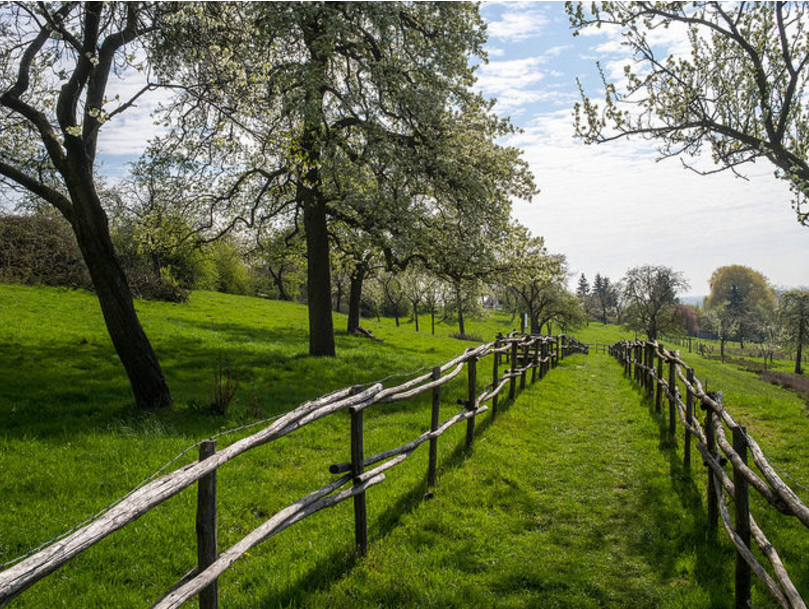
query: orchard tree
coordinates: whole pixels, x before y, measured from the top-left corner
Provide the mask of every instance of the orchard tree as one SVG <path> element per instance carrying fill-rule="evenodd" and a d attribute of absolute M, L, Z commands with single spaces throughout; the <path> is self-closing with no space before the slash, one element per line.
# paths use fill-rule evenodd
<path fill-rule="evenodd" d="M 526 228 L 517 224 L 510 228 L 510 241 L 503 249 L 508 252 L 501 271 L 496 278 L 507 294 L 507 303 L 512 312 L 521 316 L 527 313 L 531 333 L 539 335 L 543 324 L 558 318 L 561 300 L 560 295 L 565 292 L 564 285 L 567 278 L 566 262 L 564 256 L 547 254 L 543 238 L 532 236 Z M 582 309 L 580 305 L 571 309 Z M 570 304 L 565 300 L 564 305 Z"/>
<path fill-rule="evenodd" d="M 689 287 L 682 274 L 664 266 L 646 265 L 629 269 L 624 278 L 625 317 L 624 324 L 628 329 L 645 332 L 649 340 L 656 340 L 661 333 L 681 330 L 682 324 L 677 307 L 678 302 L 677 293 Z"/>
<path fill-rule="evenodd" d="M 710 310 L 719 307 L 727 309 L 721 313 L 721 317 L 731 315 L 735 320 L 735 335 L 727 337 L 738 339 L 743 349 L 745 339 L 754 338 L 762 322 L 771 314 L 775 306 L 775 292 L 762 274 L 746 266 L 734 265 L 717 268 L 709 279 L 710 293 L 706 301 L 706 309 Z"/>
<path fill-rule="evenodd" d="M 110 77 L 133 68 L 144 42 L 163 26 L 166 13 L 177 10 L 174 4 L 138 2 L 99 2 L 37 3 L 19 2 L 0 5 L 0 105 L 5 113 L 0 131 L 0 176 L 4 185 L 18 191 L 32 193 L 56 208 L 70 223 L 93 283 L 112 342 L 127 373 L 137 405 L 142 408 L 167 407 L 172 399 L 155 353 L 137 317 L 127 279 L 115 253 L 95 173 L 99 137 L 105 125 L 133 106 L 154 85 L 148 84 L 125 100 L 108 94 Z"/>
<path fill-rule="evenodd" d="M 593 295 L 596 299 L 597 309 L 600 313 L 600 318 L 602 323 L 606 324 L 609 310 L 613 305 L 615 299 L 614 294 L 614 289 L 608 277 L 603 277 L 599 274 L 596 274 L 593 287 Z"/>
<path fill-rule="evenodd" d="M 703 322 L 718 338 L 720 342 L 720 353 L 721 361 L 724 362 L 725 358 L 725 349 L 726 343 L 738 334 L 740 324 L 739 319 L 732 307 L 726 302 L 722 302 L 710 308 L 706 308 L 702 316 Z"/>
<path fill-rule="evenodd" d="M 802 374 L 802 351 L 804 347 L 809 347 L 809 290 L 791 290 L 780 295 L 778 300 L 777 317 L 783 342 L 793 348 L 796 354 L 795 365 L 795 374 Z"/>
<path fill-rule="evenodd" d="M 703 174 L 727 170 L 737 173 L 741 165 L 766 157 L 775 167 L 776 175 L 789 183 L 796 197 L 793 203 L 799 223 L 809 227 L 809 155 L 809 107 L 805 102 L 809 69 L 809 2 L 699 2 L 605 2 L 589 4 L 567 2 L 567 10 L 575 33 L 605 26 L 622 27 L 623 43 L 631 53 L 635 64 L 624 67 L 625 80 L 621 85 L 604 80 L 605 98 L 601 107 L 582 92 L 582 102 L 575 107 L 576 134 L 588 142 L 604 142 L 635 135 L 657 141 L 660 157 L 698 157 L 707 146 L 718 169 L 701 170 L 685 165 Z M 656 45 L 657 33 L 663 30 L 681 31 L 688 50 L 674 54 Z"/>
<path fill-rule="evenodd" d="M 169 111 L 168 120 L 177 124 L 181 134 L 189 124 L 197 132 L 227 147 L 233 142 L 242 144 L 238 163 L 248 167 L 239 185 L 253 190 L 275 210 L 293 206 L 301 216 L 306 241 L 310 355 L 333 355 L 335 351 L 331 307 L 330 244 L 329 223 L 347 202 L 339 197 L 333 167 L 362 166 L 370 159 L 383 157 L 407 164 L 408 171 L 436 184 L 419 192 L 430 195 L 455 178 L 446 174 L 447 154 L 458 165 L 461 152 L 448 146 L 466 106 L 484 107 L 483 99 L 471 91 L 474 58 L 484 58 L 485 29 L 475 4 L 466 2 L 370 3 L 303 3 L 275 2 L 220 6 L 199 3 L 183 23 L 185 35 L 166 41 L 163 70 L 169 74 L 182 73 L 188 83 L 198 82 L 201 70 L 208 76 L 208 87 L 186 87 Z M 391 207 L 391 217 L 401 211 Z"/>

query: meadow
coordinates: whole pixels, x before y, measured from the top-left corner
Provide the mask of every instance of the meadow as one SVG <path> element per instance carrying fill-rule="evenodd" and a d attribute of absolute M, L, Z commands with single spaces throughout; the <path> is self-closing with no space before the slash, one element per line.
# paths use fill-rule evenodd
<path fill-rule="evenodd" d="M 252 550 L 219 580 L 222 607 L 731 607 L 734 558 L 728 542 L 713 542 L 704 526 L 704 471 L 700 462 L 685 471 L 677 445 L 666 437 L 664 424 L 608 355 L 573 356 L 517 397 L 494 422 L 487 412 L 479 420 L 474 447 L 464 450 L 461 425 L 439 441 L 439 485 L 430 496 L 425 482 L 427 449 L 418 452 L 368 493 L 371 546 L 366 558 L 354 555 L 351 502 L 314 516 Z M 391 320 L 362 320 L 382 342 L 337 333 L 337 358 L 325 359 L 307 356 L 306 309 L 293 304 L 195 291 L 186 305 L 138 301 L 138 312 L 159 356 L 175 399 L 175 407 L 149 414 L 135 411 L 125 376 L 107 336 L 95 298 L 88 292 L 0 285 L 0 563 L 5 563 L 80 523 L 119 498 L 200 439 L 269 418 L 334 389 L 393 376 L 385 385 L 405 380 L 403 374 L 444 362 L 471 344 L 450 337 L 458 328 L 442 322 L 435 337 L 407 322 L 397 329 Z M 194 493 L 186 491 L 92 548 L 14 601 L 11 607 L 148 607 L 195 564 Z M 260 448 L 222 468 L 219 474 L 220 548 L 228 547 L 279 509 L 332 479 L 327 466 L 348 459 L 348 416 L 337 415 Z M 772 461 L 809 487 L 809 427 L 805 400 L 748 372 L 691 354 L 688 359 L 713 389 L 724 389 L 728 406 L 758 439 Z M 367 453 L 400 444 L 422 432 L 429 425 L 429 404 L 424 398 L 369 411 L 366 421 Z M 758 520 L 778 547 L 800 591 L 809 595 L 809 534 L 785 516 L 769 515 Z M 211 411 L 214 375 L 220 364 L 238 379 L 236 399 L 224 415 Z M 495 315 L 469 322 L 469 331 L 488 340 L 513 328 L 514 320 Z M 592 323 L 574 334 L 585 342 L 613 342 L 627 336 L 620 328 Z M 456 413 L 466 379 L 458 379 L 443 397 L 442 420 Z M 220 448 L 258 429 L 254 427 L 218 437 Z M 755 607 L 775 605 L 755 586 Z M 197 459 L 193 449 L 168 466 L 172 468 Z M 345 328 L 345 316 L 335 315 L 335 327 Z"/>

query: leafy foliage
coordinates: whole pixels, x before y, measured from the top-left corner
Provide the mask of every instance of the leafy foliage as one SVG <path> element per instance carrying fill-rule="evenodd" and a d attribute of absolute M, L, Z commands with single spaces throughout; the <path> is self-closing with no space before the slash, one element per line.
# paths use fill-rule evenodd
<path fill-rule="evenodd" d="M 588 142 L 604 142 L 635 135 L 656 140 L 661 157 L 685 156 L 696 157 L 708 146 L 718 170 L 704 170 L 700 173 L 728 170 L 736 173 L 741 165 L 765 157 L 776 167 L 776 175 L 788 181 L 796 197 L 793 205 L 800 223 L 809 227 L 809 211 L 805 210 L 809 187 L 809 107 L 805 102 L 809 72 L 808 4 L 804 2 L 725 3 L 703 2 L 595 2 L 589 14 L 582 3 L 566 3 L 571 22 L 577 33 L 590 27 L 615 26 L 621 28 L 624 43 L 636 62 L 624 68 L 625 80 L 620 86 L 604 79 L 605 95 L 602 107 L 587 97 L 582 88 L 582 102 L 575 107 L 576 133 Z M 670 53 L 657 49 L 655 33 L 663 29 L 682 33 L 683 48 Z"/>

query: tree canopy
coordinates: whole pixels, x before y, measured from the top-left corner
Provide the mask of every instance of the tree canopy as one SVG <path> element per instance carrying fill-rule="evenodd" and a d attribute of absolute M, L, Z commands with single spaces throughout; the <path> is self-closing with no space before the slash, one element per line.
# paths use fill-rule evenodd
<path fill-rule="evenodd" d="M 682 274 L 664 266 L 645 265 L 627 270 L 624 280 L 624 297 L 626 301 L 625 324 L 628 329 L 645 332 L 649 340 L 656 340 L 661 333 L 680 330 L 682 325 L 677 306 L 678 302 L 677 295 L 682 289 L 687 289 L 688 285 Z"/>
<path fill-rule="evenodd" d="M 576 133 L 587 142 L 606 142 L 635 134 L 656 141 L 661 157 L 698 157 L 707 146 L 718 169 L 698 169 L 689 162 L 686 166 L 702 173 L 728 170 L 738 174 L 741 165 L 766 157 L 775 167 L 777 176 L 788 181 L 795 195 L 793 205 L 800 223 L 809 227 L 809 137 L 809 107 L 805 102 L 809 72 L 809 2 L 744 2 L 611 2 L 593 3 L 589 12 L 582 3 L 567 3 L 567 10 L 576 34 L 589 27 L 621 27 L 623 42 L 631 53 L 635 64 L 624 67 L 625 79 L 620 85 L 604 79 L 605 95 L 602 106 L 592 100 L 582 91 L 582 103 L 575 106 Z M 684 44 L 674 53 L 660 47 L 654 34 L 664 28 L 682 32 Z"/>

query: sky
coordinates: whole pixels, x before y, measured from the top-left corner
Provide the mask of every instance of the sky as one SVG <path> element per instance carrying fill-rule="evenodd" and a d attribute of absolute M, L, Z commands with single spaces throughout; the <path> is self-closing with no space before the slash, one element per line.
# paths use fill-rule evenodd
<path fill-rule="evenodd" d="M 488 25 L 488 63 L 478 69 L 478 87 L 485 95 L 497 98 L 496 112 L 509 117 L 523 132 L 508 139 L 508 143 L 522 148 L 541 192 L 530 203 L 516 202 L 513 215 L 536 234 L 543 236 L 550 252 L 566 254 L 573 276 L 571 287 L 582 272 L 591 282 L 596 273 L 618 281 L 630 267 L 647 264 L 668 266 L 683 273 L 690 284 L 689 295 L 708 295 L 711 272 L 724 265 L 739 264 L 757 269 L 777 287 L 809 286 L 809 228 L 797 224 L 788 186 L 773 176 L 773 167 L 764 161 L 743 168 L 747 181 L 726 173 L 704 177 L 684 168 L 677 158 L 658 162 L 654 148 L 647 141 L 621 141 L 589 146 L 574 139 L 572 109 L 579 96 L 576 77 L 590 96 L 598 98 L 602 87 L 595 63 L 600 60 L 608 76 L 620 77 L 623 67 L 632 61 L 615 31 L 595 30 L 589 34 L 573 38 L 562 2 L 485 2 L 480 10 Z M 660 42 L 674 49 L 682 40 L 676 32 L 668 32 Z M 711 168 L 710 159 L 700 167 Z"/>
<path fill-rule="evenodd" d="M 684 274 L 690 285 L 687 295 L 708 295 L 710 274 L 723 265 L 742 264 L 762 272 L 776 288 L 809 286 L 809 228 L 797 224 L 788 186 L 773 177 L 773 168 L 765 161 L 743 168 L 747 181 L 726 173 L 705 177 L 684 169 L 677 158 L 658 162 L 654 148 L 648 142 L 627 140 L 589 146 L 574 138 L 572 109 L 579 96 L 576 77 L 591 96 L 598 98 L 601 86 L 595 63 L 600 59 L 607 75 L 618 77 L 630 59 L 615 32 L 600 30 L 573 38 L 562 2 L 484 2 L 480 9 L 488 27 L 488 63 L 479 67 L 477 87 L 484 95 L 498 99 L 495 110 L 522 130 L 505 141 L 522 149 L 541 192 L 530 202 L 515 201 L 513 214 L 536 235 L 542 235 L 550 252 L 566 255 L 571 273 L 571 288 L 583 272 L 591 282 L 597 272 L 617 282 L 629 268 L 646 264 L 668 266 Z M 158 99 L 146 97 L 106 126 L 100 137 L 101 175 L 118 178 L 143 147 L 147 137 L 157 132 L 149 115 Z M 140 87 L 137 77 L 111 83 L 124 97 Z M 660 42 L 675 50 L 682 39 L 676 31 L 663 32 Z"/>

